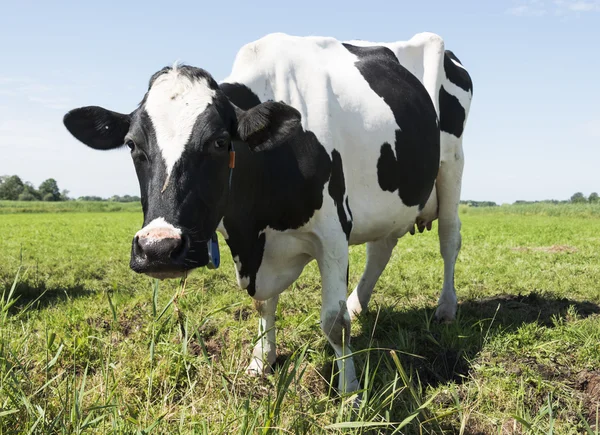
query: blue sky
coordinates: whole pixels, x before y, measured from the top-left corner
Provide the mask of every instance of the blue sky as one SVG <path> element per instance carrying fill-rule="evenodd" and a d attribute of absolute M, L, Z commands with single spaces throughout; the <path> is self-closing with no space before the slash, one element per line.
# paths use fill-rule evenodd
<path fill-rule="evenodd" d="M 138 194 L 138 184 L 126 149 L 107 152 L 92 151 L 72 138 L 62 126 L 62 117 L 68 109 L 94 104 L 129 113 L 143 97 L 151 73 L 177 60 L 207 69 L 218 81 L 228 75 L 236 52 L 244 44 L 272 32 L 379 41 L 405 40 L 422 30 L 439 33 L 468 69 L 474 80 L 474 98 L 464 138 L 466 164 L 462 198 L 508 202 L 523 199 L 567 198 L 574 192 L 600 191 L 600 55 L 600 0 L 395 1 L 343 2 L 324 1 L 198 2 L 110 1 L 94 2 L 70 1 L 52 2 L 13 0 L 3 2 L 0 26 L 0 174 L 17 174 L 36 185 L 52 176 L 74 196 L 86 195 Z"/>

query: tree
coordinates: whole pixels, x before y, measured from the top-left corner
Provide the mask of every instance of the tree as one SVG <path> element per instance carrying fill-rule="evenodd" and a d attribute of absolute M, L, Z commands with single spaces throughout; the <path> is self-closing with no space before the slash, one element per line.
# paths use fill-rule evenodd
<path fill-rule="evenodd" d="M 35 201 L 37 198 L 31 192 L 27 191 L 23 191 L 18 197 L 18 200 L 21 201 Z"/>
<path fill-rule="evenodd" d="M 597 192 L 593 192 L 589 195 L 588 200 L 591 203 L 596 203 L 600 202 L 600 200 L 599 196 Z"/>
<path fill-rule="evenodd" d="M 18 200 L 21 201 L 31 201 L 40 200 L 41 198 L 40 194 L 35 188 L 32 183 L 28 182 L 25 182 L 24 184 L 22 193 L 18 196 Z"/>
<path fill-rule="evenodd" d="M 0 177 L 0 199 L 5 200 L 18 200 L 19 195 L 23 192 L 24 188 L 24 184 L 21 179 L 16 175 L 11 176 L 6 176 Z"/>
<path fill-rule="evenodd" d="M 38 189 L 43 201 L 61 201 L 61 195 L 56 180 L 51 178 L 46 180 L 41 183 Z"/>
<path fill-rule="evenodd" d="M 97 196 L 81 196 L 76 200 L 81 201 L 103 201 L 105 200 L 101 197 Z"/>
<path fill-rule="evenodd" d="M 571 196 L 570 201 L 573 203 L 582 203 L 587 202 L 587 200 L 585 196 L 581 192 L 577 192 Z"/>

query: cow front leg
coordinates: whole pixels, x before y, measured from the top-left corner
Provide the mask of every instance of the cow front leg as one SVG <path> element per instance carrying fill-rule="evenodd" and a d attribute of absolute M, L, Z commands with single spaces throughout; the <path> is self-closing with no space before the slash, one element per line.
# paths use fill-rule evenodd
<path fill-rule="evenodd" d="M 262 376 L 271 372 L 276 359 L 276 340 L 275 317 L 279 296 L 275 296 L 265 301 L 260 301 L 254 300 L 254 305 L 260 316 L 257 342 L 253 350 L 252 360 L 246 371 L 253 376 Z"/>
<path fill-rule="evenodd" d="M 457 308 L 457 300 L 454 283 L 455 264 L 461 247 L 461 224 L 458 212 L 461 188 L 463 167 L 464 163 L 461 142 L 455 138 L 454 153 L 441 163 L 436 185 L 438 194 L 438 230 L 441 254 L 444 262 L 444 279 L 442 291 L 438 303 L 438 307 L 435 314 L 436 319 L 443 322 L 449 322 L 454 320 Z"/>
<path fill-rule="evenodd" d="M 322 280 L 322 305 L 320 323 L 321 328 L 332 347 L 337 358 L 337 365 L 340 373 L 338 386 L 339 392 L 346 393 L 355 391 L 360 387 L 356 374 L 352 352 L 349 346 L 350 338 L 350 318 L 347 307 L 346 300 L 347 288 L 346 277 L 348 262 L 348 249 L 347 244 L 343 252 L 327 253 L 318 262 Z"/>
<path fill-rule="evenodd" d="M 357 286 L 348 298 L 347 305 L 351 320 L 363 311 L 366 310 L 374 288 L 378 280 L 389 261 L 392 252 L 397 242 L 397 238 L 392 237 L 387 238 L 367 243 L 366 251 L 367 255 L 366 266 L 362 276 Z"/>

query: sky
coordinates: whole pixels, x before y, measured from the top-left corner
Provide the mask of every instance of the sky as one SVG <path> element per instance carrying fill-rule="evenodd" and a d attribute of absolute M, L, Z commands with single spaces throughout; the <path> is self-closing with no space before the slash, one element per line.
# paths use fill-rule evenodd
<path fill-rule="evenodd" d="M 600 191 L 600 0 L 390 1 L 262 1 L 258 2 L 214 1 L 167 2 L 143 1 L 51 1 L 3 0 L 0 17 L 0 175 L 15 174 L 36 185 L 48 178 L 55 178 L 60 188 L 69 190 L 71 196 L 140 194 L 137 180 L 127 149 L 97 152 L 76 141 L 65 129 L 61 119 L 69 109 L 92 104 L 129 114 L 143 97 L 150 75 L 176 60 L 206 69 L 219 81 L 228 75 L 238 48 L 271 32 L 282 32 L 295 35 L 333 36 L 341 40 L 397 41 L 410 39 L 415 33 L 429 31 L 439 34 L 468 70 L 474 82 L 474 95 L 464 137 L 465 167 L 461 199 L 488 200 L 504 203 L 517 200 L 566 199 L 576 192 Z"/>

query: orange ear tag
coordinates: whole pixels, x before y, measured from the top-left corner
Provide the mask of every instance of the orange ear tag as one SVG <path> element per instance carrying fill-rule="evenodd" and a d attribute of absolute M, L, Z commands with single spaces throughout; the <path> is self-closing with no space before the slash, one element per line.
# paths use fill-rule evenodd
<path fill-rule="evenodd" d="M 230 151 L 229 156 L 229 168 L 233 169 L 234 167 L 235 169 L 235 151 Z"/>

